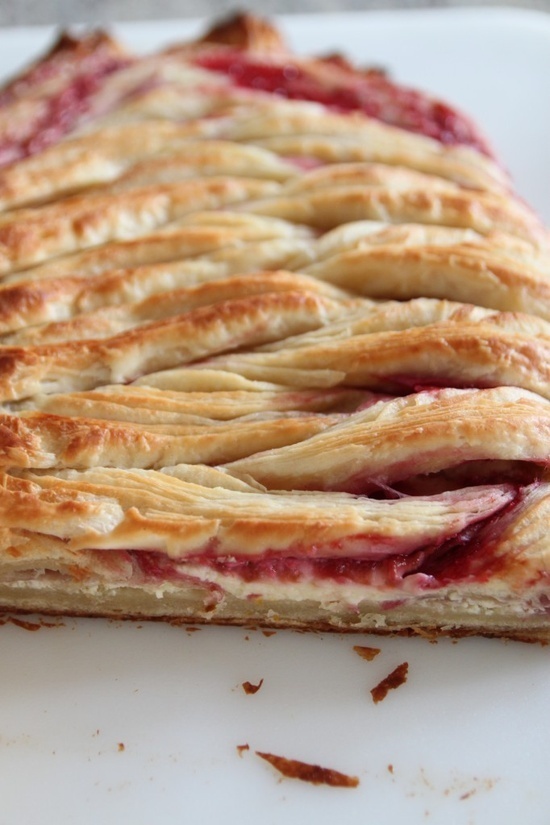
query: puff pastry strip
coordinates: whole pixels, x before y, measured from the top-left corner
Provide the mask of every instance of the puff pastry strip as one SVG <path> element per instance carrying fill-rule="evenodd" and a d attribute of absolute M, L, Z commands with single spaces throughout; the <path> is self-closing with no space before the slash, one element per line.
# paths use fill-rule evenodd
<path fill-rule="evenodd" d="M 372 162 L 401 166 L 454 181 L 461 185 L 498 192 L 509 187 L 508 179 L 501 169 L 486 157 L 463 147 L 443 147 L 438 142 L 420 135 L 414 135 L 376 121 L 353 115 L 340 115 L 316 109 L 309 105 L 297 104 L 286 111 L 272 115 L 268 113 L 235 122 L 220 135 L 228 139 L 252 143 L 282 156 L 313 158 L 323 163 Z"/>
<path fill-rule="evenodd" d="M 195 419 L 193 423 L 177 424 L 114 422 L 81 417 L 73 418 L 36 413 L 13 415 L 0 415 L 0 430 L 11 433 L 0 446 L 0 468 L 22 467 L 63 469 L 68 468 L 83 469 L 91 467 L 146 468 L 161 468 L 173 462 L 218 464 L 241 458 L 259 450 L 273 449 L 309 438 L 338 420 L 338 416 L 302 414 L 293 412 L 276 416 L 248 416 L 244 419 L 234 417 L 229 424 L 211 419 Z"/>
<path fill-rule="evenodd" d="M 522 498 L 514 500 L 513 489 L 502 486 L 477 487 L 438 496 L 378 502 L 337 493 L 267 494 L 253 487 L 224 485 L 223 478 L 193 471 L 195 483 L 189 483 L 187 467 L 163 474 L 144 471 L 94 471 L 62 477 L 29 475 L 25 478 L 7 477 L 0 491 L 0 508 L 5 526 L 2 536 L 3 555 L 0 604 L 12 604 L 15 594 L 24 608 L 115 615 L 182 616 L 220 622 L 255 620 L 266 624 L 389 631 L 407 626 L 426 631 L 459 625 L 463 633 L 479 631 L 479 601 L 484 601 L 484 633 L 523 638 L 544 638 L 547 625 L 538 559 L 532 558 L 533 543 L 540 542 L 541 520 L 547 512 L 547 488 L 530 488 Z M 477 545 L 487 552 L 462 559 L 459 567 L 448 559 L 446 536 L 451 550 L 457 531 L 477 525 Z M 508 513 L 528 512 L 528 531 L 514 547 L 513 562 L 502 567 L 499 549 L 507 542 L 510 523 Z M 299 550 L 306 523 L 322 558 L 310 554 L 311 543 Z M 48 534 L 31 541 L 32 529 L 48 524 Z M 434 544 L 441 552 L 414 550 Z M 366 558 L 364 536 L 370 536 Z M 296 555 L 287 556 L 289 546 Z"/>
<path fill-rule="evenodd" d="M 285 190 L 272 196 L 246 205 L 248 211 L 309 225 L 325 232 L 341 224 L 365 219 L 401 223 L 424 223 L 471 229 L 482 234 L 492 231 L 511 233 L 536 245 L 546 245 L 546 235 L 532 214 L 513 201 L 466 190 L 446 191 L 437 185 L 412 185 L 408 188 L 394 187 L 389 184 L 368 187 L 362 182 L 345 185 L 336 184 L 298 191 L 291 189 L 289 194 Z"/>
<path fill-rule="evenodd" d="M 550 340 L 548 323 L 533 316 L 497 313 L 469 306 L 427 299 L 416 299 L 405 304 L 388 302 L 341 323 L 337 321 L 316 333 L 296 337 L 264 350 L 210 359 L 207 363 L 209 368 L 227 369 L 251 379 L 259 378 L 299 386 L 314 386 L 314 370 L 330 370 L 334 377 L 333 385 L 358 386 L 377 391 L 400 393 L 421 386 L 483 387 L 505 385 L 521 387 L 550 398 Z M 308 383 L 308 369 L 313 383 Z"/>
<path fill-rule="evenodd" d="M 487 153 L 487 145 L 474 124 L 462 115 L 437 101 L 394 85 L 386 78 L 375 72 L 363 74 L 341 60 L 300 60 L 290 54 L 273 26 L 254 23 L 251 27 L 244 22 L 247 16 L 240 16 L 221 27 L 216 25 L 205 38 L 138 61 L 131 59 L 125 51 L 123 65 L 103 78 L 103 89 L 94 87 L 92 91 L 93 105 L 86 99 L 87 108 L 97 117 L 100 112 L 121 106 L 125 98 L 154 82 L 157 87 L 169 83 L 189 88 L 209 88 L 210 94 L 196 96 L 207 101 L 217 87 L 226 87 L 225 92 L 255 99 L 255 105 L 260 105 L 263 95 L 243 87 L 243 67 L 252 81 L 248 86 L 265 88 L 265 77 L 254 83 L 254 71 L 260 74 L 263 66 L 245 65 L 261 49 L 261 60 L 273 77 L 282 71 L 279 87 L 285 83 L 284 73 L 287 69 L 286 84 L 289 89 L 293 83 L 287 67 L 292 64 L 292 73 L 296 78 L 305 73 L 307 80 L 298 94 L 293 91 L 291 97 L 311 99 L 319 96 L 326 102 L 326 93 L 333 96 L 343 91 L 348 109 L 363 108 L 359 99 L 355 105 L 351 100 L 357 89 L 363 88 L 363 100 L 373 99 L 377 117 L 417 131 L 434 132 L 443 138 L 464 144 L 470 143 L 482 152 L 463 147 L 459 149 L 471 165 L 490 164 L 483 153 Z M 102 35 L 63 42 L 74 64 L 79 64 L 71 52 L 99 63 L 104 52 L 120 57 L 119 46 Z M 31 70 L 11 84 L 12 89 L 16 84 L 37 96 L 44 95 Z M 61 134 L 79 124 L 81 111 L 77 108 L 70 118 L 65 117 Z M 51 130 L 46 142 L 59 137 L 60 126 L 56 123 L 58 134 Z M 277 100 L 273 95 L 267 95 L 272 109 L 276 108 Z M 393 137 L 405 137 L 410 133 L 400 128 Z M 71 89 L 67 74 L 61 72 L 62 82 Z M 315 107 L 292 100 L 307 111 Z M 240 60 L 243 65 L 232 72 L 232 66 Z M 431 140 L 431 148 L 436 149 L 440 142 Z M 493 174 L 500 174 L 497 164 L 493 164 Z M 54 57 L 64 49 L 54 48 L 52 52 Z M 370 122 L 363 111 L 361 117 L 364 122 Z M 53 62 L 50 54 L 42 63 Z M 455 147 L 449 147 L 449 154 L 455 153 Z M 442 115 L 446 126 L 442 130 Z"/>
<path fill-rule="evenodd" d="M 113 244 L 63 259 L 55 265 L 41 265 L 0 287 L 0 333 L 5 333 L 29 325 L 70 318 L 100 308 L 140 299 L 240 272 L 251 271 L 257 264 L 273 268 L 281 264 L 315 276 L 318 291 L 322 289 L 321 281 L 327 283 L 324 294 L 343 297 L 336 289 L 331 293 L 328 283 L 374 298 L 404 299 L 423 295 L 472 302 L 482 306 L 508 311 L 527 312 L 548 319 L 550 314 L 549 272 L 546 260 L 508 235 L 494 235 L 484 238 L 468 231 L 439 227 L 425 228 L 419 225 L 394 226 L 365 222 L 345 225 L 345 234 L 340 228 L 316 240 L 307 241 L 300 232 L 286 232 L 286 224 L 275 221 L 272 227 L 266 218 L 267 226 L 229 226 L 198 225 L 144 238 L 142 242 Z M 188 255 L 200 259 L 189 263 L 153 265 L 102 273 L 100 269 L 111 261 L 129 262 L 132 256 L 177 256 L 184 258 Z M 77 274 L 62 278 L 54 275 L 65 270 L 76 270 Z M 45 279 L 49 281 L 38 286 L 35 281 Z M 197 216 L 197 220 L 205 221 L 207 216 Z M 310 281 L 306 289 L 315 289 Z M 223 248 L 215 252 L 215 244 Z"/>
<path fill-rule="evenodd" d="M 148 549 L 152 543 L 171 558 L 182 559 L 205 553 L 214 557 L 252 558 L 268 554 L 286 556 L 290 550 L 306 557 L 345 558 L 350 550 L 342 545 L 368 535 L 372 541 L 371 547 L 356 548 L 355 556 L 374 559 L 388 555 L 388 542 L 392 544 L 391 551 L 409 553 L 425 545 L 451 537 L 469 525 L 493 515 L 513 501 L 513 490 L 505 485 L 492 485 L 415 500 L 411 497 L 387 501 L 359 498 L 341 493 L 269 493 L 250 485 L 224 486 L 219 471 L 216 481 L 219 486 L 211 487 L 185 480 L 186 469 L 175 466 L 176 474 L 134 470 L 90 470 L 80 473 L 7 475 L 0 496 L 0 509 L 4 528 L 19 530 L 37 530 L 49 520 L 44 534 L 67 540 L 71 549 Z M 315 531 L 315 541 L 303 545 L 304 522 Z"/>
<path fill-rule="evenodd" d="M 315 239 L 315 249 L 310 246 L 293 260 L 293 266 L 299 269 L 315 263 L 321 263 L 339 254 L 357 249 L 368 249 L 372 247 L 399 247 L 405 255 L 412 248 L 444 247 L 451 251 L 455 247 L 461 250 L 479 251 L 486 256 L 489 262 L 498 261 L 509 266 L 516 265 L 529 273 L 550 276 L 550 261 L 547 248 L 538 249 L 530 243 L 510 234 L 493 231 L 482 235 L 470 229 L 426 224 L 395 224 L 367 220 L 343 224 Z"/>
<path fill-rule="evenodd" d="M 219 253 L 234 245 L 239 246 L 243 241 L 296 240 L 287 253 L 294 255 L 304 250 L 300 240 L 312 237 L 312 230 L 272 218 L 222 211 L 210 213 L 193 213 L 171 223 L 167 226 L 134 239 L 109 242 L 78 252 L 65 255 L 4 277 L 2 283 L 16 283 L 69 276 L 89 279 L 118 270 L 126 270 L 166 262 L 179 262 L 183 259 L 212 255 L 216 249 Z M 124 276 L 131 280 L 132 273 L 125 272 Z M 256 260 L 255 269 L 261 263 Z"/>
<path fill-rule="evenodd" d="M 351 307 L 364 302 L 350 300 L 346 293 L 307 276 L 278 271 L 271 271 L 217 279 L 193 286 L 170 289 L 147 297 L 140 301 L 127 303 L 90 312 L 75 313 L 74 319 L 27 327 L 4 337 L 0 340 L 2 345 L 33 346 L 75 340 L 107 338 L 141 325 L 228 301 L 266 293 L 289 291 L 303 291 L 340 301 Z M 64 300 L 59 307 L 60 311 L 68 314 L 70 309 L 66 302 L 67 296 L 66 283 L 54 282 L 52 291 L 48 291 L 49 284 L 39 291 L 35 289 L 31 290 L 32 295 L 45 296 L 40 303 L 31 304 L 35 321 L 41 304 L 44 312 L 55 313 L 56 307 L 50 296 L 56 288 Z M 73 305 L 85 306 L 86 300 L 92 300 L 98 293 L 85 287 L 80 292 L 76 292 Z M 21 305 L 25 306 L 26 292 L 19 286 L 14 290 Z M 170 269 L 170 275 L 187 274 L 182 266 L 179 272 L 175 267 Z M 158 284 L 158 273 L 148 279 Z M 20 322 L 26 317 L 17 312 L 16 320 Z M 0 309 L 4 295 L 0 289 Z M 126 287 L 129 279 L 123 277 Z"/>
<path fill-rule="evenodd" d="M 412 475 L 425 475 L 437 473 L 459 464 L 478 461 L 525 461 L 543 465 L 549 463 L 548 448 L 550 437 L 550 403 L 536 395 L 510 388 L 500 388 L 483 390 L 432 390 L 389 401 L 380 401 L 352 415 L 301 443 L 241 459 L 227 466 L 231 473 L 243 478 L 251 477 L 271 489 L 324 489 L 363 493 L 380 485 L 390 485 Z"/>
<path fill-rule="evenodd" d="M 285 337 L 321 324 L 330 316 L 342 311 L 337 303 L 306 292 L 285 291 L 265 294 L 205 307 L 186 314 L 147 324 L 103 340 L 74 341 L 31 347 L 0 347 L 0 397 L 4 400 L 20 399 L 39 393 L 93 388 L 106 383 L 126 383 L 144 373 L 192 362 L 216 352 L 272 341 L 279 336 Z"/>
<path fill-rule="evenodd" d="M 8 408 L 36 410 L 58 415 L 150 424 L 168 424 L 191 423 L 197 418 L 223 421 L 272 411 L 289 412 L 352 412 L 363 403 L 370 403 L 378 397 L 371 393 L 346 388 L 303 390 L 257 381 L 249 381 L 237 375 L 216 371 L 182 369 L 153 374 L 126 386 L 113 385 L 86 392 L 38 395 L 27 401 L 12 405 Z"/>
<path fill-rule="evenodd" d="M 197 140 L 193 130 L 186 124 L 152 120 L 142 124 L 107 128 L 92 134 L 67 140 L 18 164 L 7 167 L 0 174 L 0 210 L 5 211 L 62 197 L 115 182 L 121 187 L 128 188 L 149 185 L 156 182 L 173 182 L 175 172 L 182 178 L 200 175 L 222 175 L 248 176 L 282 181 L 297 174 L 297 167 L 262 148 L 221 141 Z"/>
<path fill-rule="evenodd" d="M 499 388 L 491 390 L 441 390 L 415 394 L 392 401 L 371 399 L 367 409 L 347 415 L 248 415 L 243 418 L 237 406 L 229 426 L 211 419 L 166 422 L 160 410 L 145 423 L 125 420 L 108 420 L 113 403 L 104 405 L 102 420 L 81 416 L 74 418 L 37 412 L 21 412 L 17 415 L 0 415 L 0 427 L 6 436 L 0 450 L 0 464 L 5 467 L 62 468 L 100 466 L 155 468 L 175 463 L 221 463 L 240 458 L 225 469 L 243 479 L 250 477 L 272 489 L 327 489 L 364 492 L 410 477 L 412 465 L 416 476 L 437 473 L 455 465 L 475 461 L 522 461 L 543 465 L 548 461 L 547 446 L 550 435 L 550 404 L 537 396 L 511 388 Z"/>
<path fill-rule="evenodd" d="M 273 182 L 233 177 L 225 178 L 212 178 L 203 179 L 134 190 L 128 193 L 110 196 L 94 195 L 69 200 L 34 210 L 26 209 L 0 216 L 0 274 L 7 274 L 41 262 L 49 258 L 87 248 L 118 239 L 122 240 L 139 236 L 176 220 L 183 215 L 206 208 L 218 208 L 234 202 L 273 192 L 278 186 Z"/>
<path fill-rule="evenodd" d="M 498 246 L 500 240 L 505 244 L 507 236 L 494 236 L 485 241 L 481 238 L 462 239 L 458 236 L 443 243 L 437 236 L 418 243 L 413 242 L 416 226 L 408 225 L 393 238 L 390 232 L 381 231 L 386 237 L 385 241 L 367 237 L 340 247 L 335 254 L 307 256 L 317 260 L 301 267 L 303 272 L 352 292 L 373 298 L 405 300 L 421 296 L 447 299 L 505 311 L 528 313 L 550 320 L 550 280 L 545 266 L 535 259 L 504 254 Z M 288 265 L 294 267 L 302 261 L 291 260 Z"/>
<path fill-rule="evenodd" d="M 4 86 L 0 95 L 0 165 L 12 162 L 42 149 L 50 143 L 59 139 L 68 130 L 72 129 L 81 114 L 87 109 L 90 100 L 107 77 L 131 62 L 130 55 L 120 44 L 103 32 L 98 32 L 79 38 L 63 33 L 50 51 Z M 67 106 L 67 90 L 73 93 L 73 106 Z M 58 117 L 64 109 L 64 118 Z"/>

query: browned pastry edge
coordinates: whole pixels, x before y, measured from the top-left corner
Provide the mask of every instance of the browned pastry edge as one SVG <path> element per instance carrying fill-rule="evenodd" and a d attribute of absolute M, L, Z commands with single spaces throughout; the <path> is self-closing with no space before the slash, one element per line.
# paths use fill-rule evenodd
<path fill-rule="evenodd" d="M 75 610 L 65 612 L 57 610 L 40 609 L 39 614 L 44 616 L 74 618 L 89 618 L 129 622 L 161 622 L 175 626 L 197 625 L 211 627 L 233 627 L 249 629 L 270 629 L 291 632 L 323 633 L 356 635 L 358 631 L 352 627 L 336 627 L 327 622 L 319 621 L 303 623 L 288 621 L 241 619 L 211 620 L 208 616 L 196 617 L 169 615 L 164 616 L 100 611 L 95 613 Z M 544 647 L 550 644 L 550 629 L 539 628 L 528 631 L 504 629 L 482 630 L 475 628 L 453 627 L 441 627 L 435 624 L 423 625 L 418 624 L 404 628 L 380 629 L 375 628 L 361 629 L 359 633 L 384 637 L 423 638 L 430 642 L 434 642 L 443 637 L 457 640 L 471 638 L 497 639 L 528 644 L 539 644 Z M 0 622 L 14 615 L 32 616 L 38 612 L 34 608 L 0 608 Z"/>
<path fill-rule="evenodd" d="M 213 24 L 197 41 L 198 45 L 208 43 L 232 46 L 241 50 L 252 51 L 257 51 L 264 54 L 275 52 L 287 52 L 287 48 L 281 33 L 270 21 L 255 14 L 246 13 L 231 13 L 225 18 Z"/>
<path fill-rule="evenodd" d="M 75 67 L 83 60 L 101 51 L 111 53 L 113 57 L 129 57 L 129 54 L 121 43 L 104 30 L 98 30 L 80 35 L 67 30 L 61 30 L 50 47 L 35 60 L 28 64 L 21 70 L 12 76 L 10 80 L 2 85 L 1 90 L 2 97 L 6 99 L 12 99 L 25 94 L 39 72 L 46 75 L 48 79 L 53 75 L 64 72 L 71 72 L 71 67 Z M 50 71 L 44 72 L 45 66 Z"/>

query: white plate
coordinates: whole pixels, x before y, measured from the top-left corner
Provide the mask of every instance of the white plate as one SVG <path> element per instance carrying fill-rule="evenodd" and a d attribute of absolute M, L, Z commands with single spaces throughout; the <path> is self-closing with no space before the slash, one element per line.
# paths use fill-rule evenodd
<path fill-rule="evenodd" d="M 112 825 L 166 825 L 306 823 L 360 825 L 419 825 L 428 821 L 456 825 L 547 825 L 550 808 L 550 739 L 545 721 L 550 697 L 548 651 L 542 647 L 483 640 L 443 641 L 433 645 L 424 640 L 382 639 L 278 632 L 268 638 L 259 631 L 211 628 L 195 632 L 160 624 L 132 624 L 68 620 L 59 628 L 42 628 L 36 634 L 8 623 L 0 628 L 2 699 L 0 706 L 0 825 Z M 282 21 L 296 47 L 303 52 L 340 49 L 364 61 L 387 65 L 398 78 L 441 94 L 464 107 L 482 122 L 515 177 L 519 191 L 550 220 L 550 115 L 547 84 L 550 73 L 550 19 L 534 12 L 462 10 L 294 17 Z M 255 755 L 256 749 L 319 764 L 360 777 L 357 789 L 337 789 L 284 779 Z M 6 73 L 34 54 L 51 33 L 43 28 L 0 31 L 0 71 Z M 116 27 L 128 43 L 142 49 L 197 31 L 195 23 L 160 22 Z M 376 706 L 369 690 L 403 660 L 409 662 L 409 681 Z M 353 644 L 372 644 L 383 650 L 373 662 L 364 661 L 353 652 Z M 256 695 L 246 695 L 241 685 L 265 679 Z M 251 746 L 239 756 L 237 745 Z"/>

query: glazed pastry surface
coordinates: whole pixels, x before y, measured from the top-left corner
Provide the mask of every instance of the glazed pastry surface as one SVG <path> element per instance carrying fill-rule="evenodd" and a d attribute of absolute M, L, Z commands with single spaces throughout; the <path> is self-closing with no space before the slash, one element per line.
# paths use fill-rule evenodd
<path fill-rule="evenodd" d="M 550 640 L 550 538 L 550 264 L 548 231 L 518 195 L 480 129 L 458 110 L 340 58 L 298 58 L 289 51 L 275 25 L 241 14 L 196 40 L 139 58 L 104 33 L 62 38 L 50 52 L 2 88 L 0 107 L 0 609 L 79 615 L 178 618 L 191 621 L 384 632 L 501 636 L 525 640 Z M 69 92 L 77 102 L 61 119 L 58 108 Z"/>

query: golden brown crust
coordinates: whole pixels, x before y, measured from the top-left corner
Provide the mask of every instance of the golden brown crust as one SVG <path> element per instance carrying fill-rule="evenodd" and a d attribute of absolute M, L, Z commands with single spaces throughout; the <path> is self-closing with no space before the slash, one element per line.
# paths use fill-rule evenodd
<path fill-rule="evenodd" d="M 492 243 L 459 243 L 440 246 L 429 244 L 408 246 L 401 243 L 375 244 L 371 245 L 367 242 L 303 268 L 307 273 L 344 288 L 373 298 L 406 300 L 420 296 L 451 299 L 506 311 L 532 313 L 550 321 L 550 284 L 547 274 L 527 262 L 504 258 Z"/>
<path fill-rule="evenodd" d="M 310 293 L 287 291 L 270 293 L 221 303 L 130 329 L 106 339 L 77 340 L 26 347 L 0 347 L 0 399 L 9 400 L 29 397 L 37 393 L 89 389 L 108 383 L 126 383 L 146 373 L 190 363 L 218 352 L 264 343 L 321 325 L 327 318 L 340 312 L 338 304 Z"/>
<path fill-rule="evenodd" d="M 152 275 L 161 287 L 167 278 L 162 270 L 144 272 L 142 268 L 159 263 L 173 262 L 178 264 L 196 258 L 189 268 L 188 283 L 200 280 L 202 275 L 192 273 L 203 265 L 205 273 L 201 278 L 207 281 L 209 269 L 208 263 L 215 254 L 223 264 L 223 255 L 233 247 L 241 248 L 246 242 L 289 241 L 290 245 L 286 251 L 287 257 L 303 251 L 304 241 L 312 235 L 310 230 L 270 218 L 224 211 L 209 213 L 197 213 L 188 215 L 164 228 L 134 239 L 107 243 L 45 262 L 26 270 L 5 277 L 4 284 L 12 284 L 64 277 L 94 279 L 105 274 L 106 279 L 140 280 Z M 256 246 L 254 270 L 262 267 L 262 258 Z M 218 267 L 226 274 L 231 274 L 230 269 Z"/>
<path fill-rule="evenodd" d="M 0 591 L 0 603 L 3 611 L 2 616 L 8 620 L 13 616 L 24 616 L 30 613 L 53 617 L 65 616 L 87 618 L 91 617 L 112 619 L 118 621 L 161 621 L 174 626 L 202 625 L 259 627 L 272 630 L 289 629 L 314 633 L 366 633 L 370 635 L 428 639 L 433 642 L 442 637 L 457 639 L 475 637 L 515 641 L 527 644 L 537 644 L 546 647 L 550 641 L 546 621 L 518 624 L 517 629 L 506 625 L 499 625 L 480 631 L 478 626 L 465 627 L 463 617 L 457 625 L 422 622 L 417 617 L 404 619 L 400 625 L 382 627 L 365 623 L 360 629 L 355 625 L 346 626 L 331 619 L 321 612 L 310 611 L 308 615 L 293 619 L 281 617 L 288 612 L 288 606 L 283 604 L 256 605 L 246 612 L 246 623 L 240 605 L 229 608 L 224 616 L 214 612 L 211 606 L 201 612 L 191 597 L 171 610 L 164 600 L 164 613 L 159 613 L 159 604 L 144 598 L 138 609 L 132 594 L 128 594 L 128 604 L 122 590 L 116 593 L 116 601 L 104 601 L 99 609 L 97 597 L 91 599 L 81 596 L 80 605 L 76 598 L 72 601 L 63 593 L 54 601 L 51 596 L 41 600 L 32 593 L 22 593 L 19 603 L 25 606 L 12 608 L 13 595 L 8 588 L 6 592 Z"/>
<path fill-rule="evenodd" d="M 268 20 L 248 13 L 231 14 L 225 19 L 213 24 L 197 41 L 198 45 L 209 43 L 232 46 L 241 50 L 256 51 L 263 55 L 270 52 L 286 52 L 287 50 L 280 31 Z"/>
<path fill-rule="evenodd" d="M 337 321 L 332 327 L 315 334 L 298 337 L 287 345 L 284 341 L 278 346 L 255 352 L 219 357 L 208 362 L 209 368 L 228 369 L 250 379 L 283 380 L 294 386 L 314 386 L 314 370 L 329 370 L 333 376 L 332 385 L 362 387 L 375 391 L 400 393 L 421 386 L 489 387 L 502 385 L 517 386 L 550 398 L 550 340 L 547 323 L 527 316 L 488 313 L 429 299 L 418 299 L 403 305 L 382 304 L 380 309 L 371 309 L 347 328 Z"/>
<path fill-rule="evenodd" d="M 82 469 L 97 466 L 126 468 L 137 467 L 148 469 L 160 468 L 172 463 L 192 463 L 222 464 L 248 455 L 252 452 L 276 448 L 309 438 L 339 420 L 339 416 L 291 414 L 274 417 L 237 417 L 228 423 L 205 419 L 201 422 L 175 424 L 116 422 L 79 417 L 68 418 L 36 412 L 17 416 L 0 415 L 0 467 L 7 469 L 18 467 Z"/>
<path fill-rule="evenodd" d="M 270 451 L 269 456 L 258 454 L 240 460 L 228 466 L 231 473 L 243 478 L 252 477 L 270 489 L 358 489 L 362 492 L 418 475 L 433 474 L 461 464 L 483 460 L 529 461 L 542 464 L 546 461 L 550 436 L 550 404 L 538 396 L 508 388 L 500 388 L 493 390 L 431 390 L 391 401 L 381 401 L 295 446 Z"/>
<path fill-rule="evenodd" d="M 367 392 L 340 388 L 298 391 L 294 389 L 265 382 L 248 381 L 237 375 L 206 370 L 188 370 L 184 368 L 155 373 L 124 387 L 114 385 L 87 392 L 35 396 L 21 407 L 58 415 L 150 424 L 184 424 L 207 419 L 225 421 L 241 417 L 274 412 L 308 412 L 347 413 L 378 398 Z"/>
<path fill-rule="evenodd" d="M 277 180 L 284 180 L 296 174 L 296 167 L 275 155 L 258 147 L 237 144 L 220 140 L 196 139 L 196 126 L 156 119 L 145 123 L 116 126 L 67 140 L 3 170 L 0 174 L 0 207 L 4 211 L 58 199 L 67 195 L 100 187 L 135 188 L 155 183 L 172 182 L 178 177 L 231 174 Z"/>
<path fill-rule="evenodd" d="M 204 179 L 134 190 L 126 194 L 108 196 L 98 195 L 76 198 L 34 210 L 28 209 L 6 214 L 0 221 L 0 274 L 8 274 L 42 262 L 46 259 L 88 248 L 111 241 L 128 239 L 173 222 L 184 215 L 201 208 L 214 209 L 276 190 L 278 185 L 271 182 L 240 178 L 213 178 Z"/>
<path fill-rule="evenodd" d="M 448 179 L 466 187 L 498 192 L 509 191 L 509 181 L 498 165 L 478 153 L 463 147 L 446 147 L 430 139 L 354 114 L 341 115 L 318 110 L 307 104 L 290 105 L 285 103 L 250 117 L 237 119 L 222 132 L 227 139 L 251 143 L 283 156 L 313 158 L 322 163 L 374 162 L 403 167 Z"/>
<path fill-rule="evenodd" d="M 93 94 L 100 78 L 105 78 L 133 61 L 130 55 L 118 42 L 104 32 L 93 32 L 79 37 L 63 33 L 49 52 L 18 74 L 0 90 L 0 165 L 15 162 L 44 148 L 75 126 L 80 116 L 87 107 L 88 100 Z M 63 117 L 59 119 L 59 112 L 63 106 Z"/>
<path fill-rule="evenodd" d="M 315 557 L 345 559 L 353 543 L 368 535 L 369 543 L 364 552 L 366 558 L 375 560 L 387 556 L 389 544 L 394 551 L 408 554 L 432 541 L 442 541 L 504 509 L 514 501 L 514 490 L 508 485 L 477 486 L 426 497 L 405 497 L 385 502 L 341 493 L 267 491 L 259 486 L 236 481 L 219 470 L 181 465 L 163 472 L 106 468 L 45 474 L 22 473 L 8 477 L 0 493 L 0 510 L 5 531 L 4 546 L 13 539 L 9 532 L 38 532 L 42 525 L 45 537 L 66 542 L 68 551 L 83 550 L 82 559 L 93 575 L 96 550 L 149 549 L 154 538 L 155 548 L 173 559 L 199 566 L 210 559 L 233 557 L 251 559 L 288 556 L 289 546 L 306 561 Z M 27 565 L 29 556 L 41 552 L 38 536 L 11 560 L 5 558 L 3 567 Z"/>
<path fill-rule="evenodd" d="M 497 231 L 517 236 L 534 244 L 544 244 L 545 236 L 538 221 L 531 213 L 509 199 L 489 194 L 441 186 L 436 178 L 435 183 L 426 176 L 421 185 L 416 174 L 408 181 L 393 186 L 390 174 L 385 176 L 390 180 L 369 186 L 359 177 L 359 182 L 343 184 L 337 179 L 331 184 L 327 175 L 322 185 L 309 188 L 307 184 L 296 191 L 296 187 L 286 187 L 283 191 L 256 203 L 247 204 L 247 209 L 253 213 L 266 215 L 313 226 L 325 232 L 344 223 L 363 220 L 384 220 L 397 223 L 423 223 L 471 229 L 481 234 Z M 354 168 L 352 174 L 358 175 Z"/>
<path fill-rule="evenodd" d="M 44 91 L 44 86 L 48 87 L 55 80 L 81 66 L 87 57 L 95 56 L 102 51 L 108 52 L 113 56 L 123 56 L 128 54 L 121 44 L 105 31 L 100 30 L 79 36 L 72 32 L 66 31 L 60 32 L 57 38 L 46 52 L 3 85 L 2 92 L 6 98 L 11 99 L 28 95 L 31 89 L 34 96 L 39 97 Z M 45 84 L 37 86 L 37 81 Z"/>
<path fill-rule="evenodd" d="M 281 271 L 271 271 L 221 278 L 192 286 L 185 286 L 156 293 L 134 302 L 130 300 L 116 306 L 107 306 L 89 312 L 85 311 L 86 302 L 102 298 L 105 292 L 90 288 L 79 279 L 68 284 L 64 281 L 46 282 L 37 289 L 24 290 L 21 285 L 0 292 L 0 308 L 5 297 L 6 323 L 20 323 L 24 318 L 29 324 L 29 314 L 33 315 L 32 321 L 38 321 L 40 312 L 55 314 L 55 289 L 59 297 L 58 311 L 70 319 L 45 324 L 28 326 L 0 339 L 3 345 L 30 346 L 75 340 L 107 338 L 138 326 L 225 302 L 261 294 L 290 291 L 307 292 L 343 302 L 343 306 L 359 306 L 362 302 L 350 300 L 347 294 L 308 276 Z M 121 276 L 129 300 L 129 279 L 125 274 Z M 28 308 L 27 298 L 28 294 L 39 299 Z M 159 281 L 154 276 L 148 280 Z M 94 283 L 96 287 L 106 285 Z"/>

